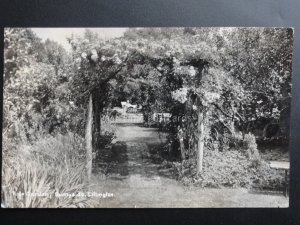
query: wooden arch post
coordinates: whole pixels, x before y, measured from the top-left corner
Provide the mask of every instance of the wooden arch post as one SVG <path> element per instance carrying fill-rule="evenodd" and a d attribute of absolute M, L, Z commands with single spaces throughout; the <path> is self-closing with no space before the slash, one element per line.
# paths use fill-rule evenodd
<path fill-rule="evenodd" d="M 88 104 L 88 108 L 87 119 L 85 136 L 86 146 L 86 169 L 88 182 L 90 182 L 91 178 L 92 170 L 92 165 L 93 141 L 93 137 L 92 139 L 93 133 L 92 135 L 93 127 L 93 104 L 92 95 L 90 92 Z"/>
<path fill-rule="evenodd" d="M 197 128 L 198 132 L 197 154 L 197 174 L 201 173 L 203 168 L 203 161 L 204 143 L 204 113 L 199 108 L 198 115 L 198 123 Z"/>
<path fill-rule="evenodd" d="M 203 158 L 204 154 L 205 138 L 204 124 L 206 119 L 206 111 L 207 109 L 204 103 L 204 106 L 199 100 L 198 107 L 198 114 L 197 133 L 198 138 L 197 147 L 197 174 L 201 173 L 203 169 Z M 196 83 L 196 88 L 200 88 L 200 84 L 205 72 L 207 71 L 207 66 L 208 68 L 209 63 L 203 60 L 200 60 L 195 63 L 199 71 L 198 72 Z"/>

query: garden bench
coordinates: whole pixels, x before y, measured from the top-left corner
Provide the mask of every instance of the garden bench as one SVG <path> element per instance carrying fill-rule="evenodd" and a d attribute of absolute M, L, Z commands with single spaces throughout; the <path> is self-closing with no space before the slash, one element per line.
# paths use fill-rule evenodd
<path fill-rule="evenodd" d="M 271 161 L 269 162 L 270 168 L 278 169 L 281 170 L 281 169 L 285 171 L 285 187 L 283 191 L 285 196 L 287 196 L 288 192 L 288 186 L 289 188 L 288 181 L 288 173 L 290 169 L 290 162 L 286 161 Z"/>

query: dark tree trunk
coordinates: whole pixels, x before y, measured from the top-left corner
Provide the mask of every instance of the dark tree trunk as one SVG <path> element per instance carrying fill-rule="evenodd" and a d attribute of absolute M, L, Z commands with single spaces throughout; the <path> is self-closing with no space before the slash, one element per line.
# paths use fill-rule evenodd
<path fill-rule="evenodd" d="M 197 174 L 201 173 L 202 172 L 203 164 L 203 158 L 204 140 L 204 123 L 203 125 L 204 116 L 203 111 L 202 113 L 200 109 L 199 111 L 198 114 L 198 123 L 197 130 L 198 135 L 197 156 Z"/>
<path fill-rule="evenodd" d="M 98 149 L 100 146 L 101 125 L 101 115 L 103 108 L 101 102 L 101 98 L 100 93 L 95 91 L 93 94 L 93 132 L 93 145 L 94 149 Z"/>
<path fill-rule="evenodd" d="M 148 123 L 148 116 L 147 112 L 143 111 L 143 119 L 145 124 L 147 125 Z"/>

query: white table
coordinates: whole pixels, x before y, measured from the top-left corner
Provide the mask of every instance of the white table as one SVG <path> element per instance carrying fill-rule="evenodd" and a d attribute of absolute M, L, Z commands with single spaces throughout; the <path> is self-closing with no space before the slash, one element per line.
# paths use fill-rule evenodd
<path fill-rule="evenodd" d="M 290 169 L 290 162 L 286 161 L 270 161 L 269 164 L 271 168 L 278 169 L 283 169 L 285 172 L 285 180 L 286 186 L 284 190 L 283 191 L 285 196 L 287 196 L 288 192 L 288 173 Z"/>

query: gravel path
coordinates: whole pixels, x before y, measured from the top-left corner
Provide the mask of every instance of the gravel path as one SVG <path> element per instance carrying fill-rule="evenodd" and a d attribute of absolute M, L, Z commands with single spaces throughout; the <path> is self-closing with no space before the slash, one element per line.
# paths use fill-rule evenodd
<path fill-rule="evenodd" d="M 112 193 L 114 197 L 106 198 L 95 198 L 99 204 L 99 207 L 127 208 L 176 207 L 264 207 L 288 207 L 288 199 L 282 195 L 271 195 L 252 193 L 245 189 L 231 189 L 227 188 L 217 189 L 211 189 L 195 187 L 188 187 L 184 186 L 175 180 L 169 170 L 159 170 L 160 165 L 154 163 L 149 156 L 149 147 L 155 144 L 159 144 L 165 140 L 165 135 L 158 133 L 156 129 L 152 128 L 146 128 L 135 125 L 128 125 L 124 124 L 119 127 L 116 142 L 111 150 L 111 154 L 108 159 L 109 163 L 106 176 L 96 172 L 93 177 L 93 183 L 95 184 L 90 190 L 96 193 Z"/>

